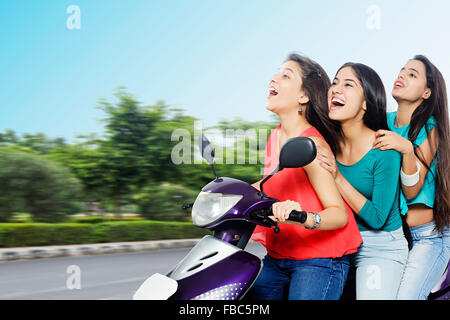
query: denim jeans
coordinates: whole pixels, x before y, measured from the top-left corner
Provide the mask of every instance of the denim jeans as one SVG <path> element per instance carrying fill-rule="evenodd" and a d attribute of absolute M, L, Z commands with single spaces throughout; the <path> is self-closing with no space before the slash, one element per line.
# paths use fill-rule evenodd
<path fill-rule="evenodd" d="M 350 265 L 350 260 L 349 255 L 334 259 L 328 258 L 317 258 L 302 260 L 280 259 L 275 259 L 266 254 L 263 260 L 263 268 L 259 276 L 255 282 L 248 295 L 248 299 L 261 300 L 282 300 L 287 298 L 290 300 L 338 300 L 341 296 L 348 273 Z"/>
<path fill-rule="evenodd" d="M 395 300 L 397 296 L 398 291 L 408 257 L 408 244 L 402 230 L 404 229 L 400 228 L 394 231 L 382 231 L 378 230 L 370 231 L 361 231 L 361 235 L 363 239 L 363 243 L 356 253 L 351 257 L 356 268 L 356 300 Z"/>
<path fill-rule="evenodd" d="M 398 295 L 398 299 L 405 300 L 425 300 L 428 296 L 433 288 L 440 278 L 449 262 L 450 252 L 450 229 L 447 225 L 443 233 L 434 232 L 435 224 L 436 223 L 432 222 L 421 226 L 410 228 L 413 241 L 413 247 L 409 254 L 407 264 Z"/>

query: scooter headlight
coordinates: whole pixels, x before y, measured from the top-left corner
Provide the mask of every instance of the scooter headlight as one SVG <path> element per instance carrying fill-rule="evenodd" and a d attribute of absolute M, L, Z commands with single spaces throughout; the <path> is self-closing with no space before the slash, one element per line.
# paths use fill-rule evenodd
<path fill-rule="evenodd" d="M 201 227 L 209 224 L 215 221 L 221 217 L 225 214 L 244 197 L 241 195 L 237 195 L 217 193 L 204 192 L 200 192 L 195 201 L 192 210 L 192 217 L 194 224 Z"/>

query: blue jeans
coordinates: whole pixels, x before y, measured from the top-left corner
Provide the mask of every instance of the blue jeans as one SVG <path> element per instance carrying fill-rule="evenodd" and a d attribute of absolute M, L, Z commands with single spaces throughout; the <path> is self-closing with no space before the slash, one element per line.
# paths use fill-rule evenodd
<path fill-rule="evenodd" d="M 266 254 L 263 260 L 263 268 L 248 295 L 249 299 L 260 300 L 282 300 L 287 297 L 290 300 L 338 300 L 342 293 L 347 277 L 350 265 L 349 255 L 334 259 L 328 258 L 318 258 L 302 260 L 280 259 L 275 259 Z"/>
<path fill-rule="evenodd" d="M 450 229 L 447 225 L 443 233 L 434 232 L 435 224 L 436 223 L 432 222 L 421 226 L 410 228 L 413 241 L 413 248 L 409 253 L 407 265 L 405 271 L 398 294 L 398 299 L 405 300 L 425 300 L 442 275 L 449 261 L 450 253 Z"/>
<path fill-rule="evenodd" d="M 382 231 L 378 230 L 370 231 L 361 231 L 361 235 L 363 239 L 363 243 L 352 258 L 356 268 L 356 300 L 395 300 L 397 295 L 407 260 L 408 254 L 408 246 L 406 238 L 404 236 L 402 228 L 392 231 Z"/>

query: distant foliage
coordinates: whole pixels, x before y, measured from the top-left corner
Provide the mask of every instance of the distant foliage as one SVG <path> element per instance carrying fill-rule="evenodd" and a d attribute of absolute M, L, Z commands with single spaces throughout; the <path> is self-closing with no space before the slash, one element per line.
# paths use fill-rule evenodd
<path fill-rule="evenodd" d="M 0 221 L 6 221 L 10 219 L 14 211 L 19 210 L 31 213 L 34 221 L 58 221 L 63 220 L 66 214 L 80 210 L 78 201 L 80 197 L 81 185 L 78 180 L 70 175 L 70 171 L 66 168 L 51 162 L 39 156 L 3 147 L 0 151 Z"/>
<path fill-rule="evenodd" d="M 182 210 L 182 205 L 193 203 L 200 191 L 191 190 L 178 185 L 162 184 L 164 185 L 148 185 L 142 188 L 141 192 L 137 193 L 134 197 L 138 204 L 141 215 L 152 220 L 169 221 L 173 220 L 182 221 L 189 221 L 191 216 L 189 212 Z"/>
<path fill-rule="evenodd" d="M 69 143 L 62 138 L 50 139 L 42 133 L 17 135 L 12 129 L 6 129 L 0 136 L 0 221 L 8 221 L 13 211 L 30 212 L 36 221 L 60 221 L 67 212 L 73 213 L 84 210 L 80 203 L 95 203 L 101 212 L 108 208 L 114 208 L 117 217 L 121 218 L 121 208 L 130 204 L 136 206 L 141 214 L 147 218 L 166 220 L 188 220 L 190 215 L 180 210 L 183 204 L 193 202 L 201 188 L 214 178 L 210 166 L 204 162 L 174 164 L 171 157 L 172 151 L 179 141 L 171 141 L 172 133 L 179 128 L 190 134 L 192 156 L 194 152 L 194 123 L 197 119 L 184 114 L 184 110 L 166 105 L 162 100 L 152 105 L 144 105 L 122 88 L 115 93 L 116 102 L 101 100 L 98 107 L 104 112 L 105 132 L 101 135 L 94 133 L 79 136 L 77 142 Z M 261 132 L 268 133 L 279 124 L 277 119 L 267 122 L 260 121 L 254 122 L 235 117 L 234 120 L 221 120 L 218 125 L 212 128 L 225 136 L 228 130 L 239 130 L 256 133 L 258 143 L 250 143 L 251 137 L 245 137 L 246 141 L 243 145 L 246 159 L 243 163 L 227 163 L 223 157 L 216 165 L 218 175 L 236 178 L 251 183 L 261 179 L 266 138 Z M 230 145 L 236 150 L 233 158 L 237 159 L 237 139 Z M 248 161 L 250 157 L 258 159 L 258 163 Z"/>

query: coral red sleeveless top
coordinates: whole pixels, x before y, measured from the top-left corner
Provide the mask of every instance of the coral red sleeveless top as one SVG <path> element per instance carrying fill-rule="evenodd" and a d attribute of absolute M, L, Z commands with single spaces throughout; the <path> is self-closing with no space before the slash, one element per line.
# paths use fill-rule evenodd
<path fill-rule="evenodd" d="M 315 258 L 335 258 L 356 252 L 362 241 L 352 210 L 344 201 L 348 214 L 348 222 L 346 226 L 340 229 L 323 231 L 305 229 L 304 226 L 279 223 L 280 231 L 277 235 L 269 228 L 257 226 L 252 236 L 252 240 L 260 242 L 265 246 L 269 255 L 277 259 L 284 259 L 301 260 Z M 287 168 L 277 173 L 264 184 L 264 192 L 269 196 L 282 201 L 290 200 L 298 202 L 303 210 L 317 213 L 324 209 L 303 168 Z M 272 173 L 278 165 L 279 154 L 277 148 L 279 126 L 271 132 L 266 147 L 264 177 Z M 309 127 L 300 136 L 306 137 L 315 136 L 325 140 L 322 135 L 313 127 Z"/>

